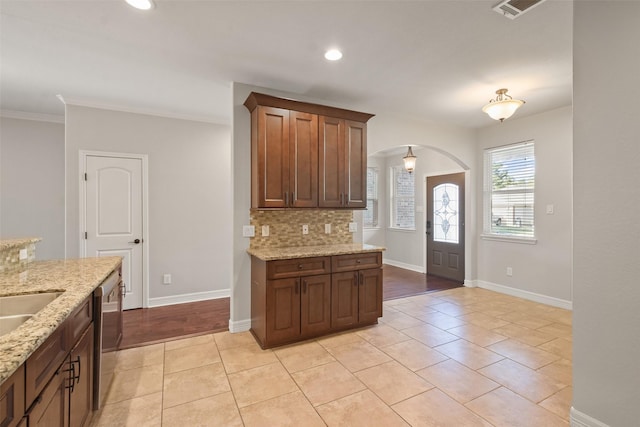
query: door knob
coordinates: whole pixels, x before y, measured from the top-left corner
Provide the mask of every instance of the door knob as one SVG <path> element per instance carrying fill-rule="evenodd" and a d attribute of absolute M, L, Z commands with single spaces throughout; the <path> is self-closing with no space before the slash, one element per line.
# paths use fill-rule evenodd
<path fill-rule="evenodd" d="M 133 241 L 127 243 L 130 243 L 137 244 L 141 243 L 141 239 L 136 239 Z"/>

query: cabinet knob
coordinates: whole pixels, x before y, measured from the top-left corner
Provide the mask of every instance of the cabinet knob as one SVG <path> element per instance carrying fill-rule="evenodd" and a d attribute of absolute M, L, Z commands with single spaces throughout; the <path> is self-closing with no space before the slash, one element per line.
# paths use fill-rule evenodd
<path fill-rule="evenodd" d="M 302 269 L 303 267 L 302 263 L 301 265 L 300 263 L 298 266 L 298 269 Z"/>
<path fill-rule="evenodd" d="M 357 264 L 360 264 L 361 262 L 360 258 L 359 260 L 358 258 L 356 261 Z"/>

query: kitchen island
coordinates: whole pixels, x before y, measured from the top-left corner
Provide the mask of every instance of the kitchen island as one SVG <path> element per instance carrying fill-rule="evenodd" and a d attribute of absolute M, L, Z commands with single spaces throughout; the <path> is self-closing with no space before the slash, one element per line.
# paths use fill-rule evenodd
<path fill-rule="evenodd" d="M 81 427 L 89 424 L 94 406 L 94 378 L 100 374 L 93 369 L 99 369 L 94 359 L 96 343 L 100 343 L 100 312 L 94 312 L 94 306 L 100 309 L 100 305 L 94 305 L 94 292 L 102 283 L 120 281 L 122 257 L 93 258 L 33 262 L 0 274 L 0 345 L 0 401 L 2 405 L 0 424 L 9 427 L 40 426 Z"/>
<path fill-rule="evenodd" d="M 35 261 L 22 271 L 14 271 L 0 275 L 0 297 L 5 296 L 52 292 L 62 294 L 15 330 L 0 337 L 0 383 L 4 382 L 67 318 L 110 274 L 120 266 L 122 261 L 120 257 L 91 258 L 47 261 Z"/>
<path fill-rule="evenodd" d="M 382 315 L 382 252 L 385 248 L 369 245 L 352 243 L 311 246 L 255 248 L 247 250 L 251 257 L 251 331 L 262 348 L 269 348 L 352 328 L 375 324 Z"/>

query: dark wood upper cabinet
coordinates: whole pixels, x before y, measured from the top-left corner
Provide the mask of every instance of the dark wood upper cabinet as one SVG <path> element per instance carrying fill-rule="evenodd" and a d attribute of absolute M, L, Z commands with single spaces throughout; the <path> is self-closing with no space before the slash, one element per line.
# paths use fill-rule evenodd
<path fill-rule="evenodd" d="M 252 175 L 252 208 L 366 208 L 366 123 L 373 115 L 354 111 L 296 101 L 252 92 L 244 103 L 251 113 Z"/>

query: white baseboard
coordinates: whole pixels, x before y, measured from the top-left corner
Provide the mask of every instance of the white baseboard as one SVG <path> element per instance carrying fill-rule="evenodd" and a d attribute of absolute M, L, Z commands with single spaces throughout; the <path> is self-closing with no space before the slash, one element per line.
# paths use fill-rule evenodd
<path fill-rule="evenodd" d="M 474 287 L 478 287 L 521 298 L 569 310 L 572 310 L 572 302 L 570 301 L 532 292 L 480 280 L 475 280 L 473 281 L 469 281 L 474 283 Z M 467 281 L 465 281 L 465 286 L 467 286 Z"/>
<path fill-rule="evenodd" d="M 476 280 L 471 280 L 465 279 L 463 284 L 466 288 L 467 287 L 473 288 L 478 287 L 477 282 Z"/>
<path fill-rule="evenodd" d="M 230 297 L 230 289 L 222 289 L 224 290 L 219 290 L 177 295 L 153 298 L 149 298 L 148 308 L 170 305 L 194 302 Z"/>
<path fill-rule="evenodd" d="M 246 320 L 235 321 L 229 320 L 229 331 L 232 333 L 242 332 L 250 330 L 251 326 L 251 319 L 244 319 Z"/>
<path fill-rule="evenodd" d="M 401 262 L 388 259 L 384 259 L 382 264 L 387 264 L 393 266 L 421 273 L 425 273 L 424 268 L 424 267 L 416 265 L 409 264 Z"/>
<path fill-rule="evenodd" d="M 608 425 L 575 409 L 574 407 L 570 407 L 570 427 L 609 427 Z"/>

